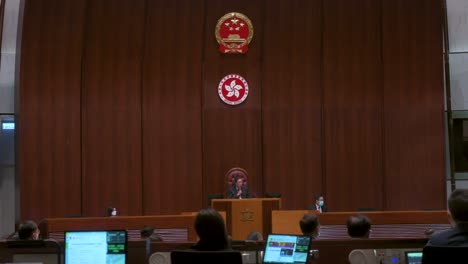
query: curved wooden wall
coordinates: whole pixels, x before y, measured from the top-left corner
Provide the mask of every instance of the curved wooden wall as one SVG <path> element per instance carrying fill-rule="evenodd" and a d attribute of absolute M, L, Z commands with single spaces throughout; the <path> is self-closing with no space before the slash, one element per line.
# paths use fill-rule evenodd
<path fill-rule="evenodd" d="M 444 141 L 441 1 L 367 0 L 243 0 L 236 1 L 214 0 L 132 0 L 78 1 L 36 0 L 25 2 L 22 40 L 19 96 L 18 173 L 20 181 L 21 219 L 76 216 L 102 216 L 107 206 L 115 206 L 121 215 L 150 215 L 195 211 L 208 205 L 207 195 L 225 192 L 224 173 L 232 167 L 243 167 L 248 171 L 250 191 L 261 198 L 267 192 L 282 193 L 283 209 L 305 209 L 311 204 L 316 193 L 324 193 L 331 211 L 350 211 L 363 207 L 385 210 L 444 209 L 446 197 L 444 175 Z M 231 11 L 241 12 L 252 20 L 255 32 L 247 55 L 223 55 L 218 52 L 214 32 L 218 18 Z M 250 87 L 249 97 L 242 105 L 231 107 L 224 104 L 217 96 L 217 84 L 228 73 L 237 73 L 246 78 Z"/>

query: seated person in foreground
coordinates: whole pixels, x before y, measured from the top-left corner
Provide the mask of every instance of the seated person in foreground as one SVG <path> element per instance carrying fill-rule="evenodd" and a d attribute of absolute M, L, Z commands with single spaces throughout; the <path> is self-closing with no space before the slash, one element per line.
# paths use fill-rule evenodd
<path fill-rule="evenodd" d="M 358 215 L 353 215 L 348 218 L 347 223 L 347 229 L 348 235 L 352 238 L 369 238 L 371 230 L 371 223 L 370 219 L 366 216 L 361 214 L 356 214 Z"/>
<path fill-rule="evenodd" d="M 371 223 L 370 219 L 366 216 L 361 214 L 356 214 L 358 215 L 353 215 L 348 218 L 347 223 L 347 229 L 348 235 L 352 238 L 360 239 L 365 238 L 363 239 L 369 238 L 371 230 Z M 348 259 L 351 264 L 368 264 L 377 263 L 376 254 L 376 250 L 368 249 L 353 249 L 348 256 Z"/>
<path fill-rule="evenodd" d="M 449 218 L 452 228 L 444 231 L 440 231 L 432 235 L 428 241 L 427 245 L 432 246 L 468 246 L 468 189 L 457 189 L 452 192 L 448 200 L 448 212 Z"/>
<path fill-rule="evenodd" d="M 320 224 L 317 215 L 313 214 L 305 214 L 299 223 L 301 231 L 304 235 L 310 236 L 312 238 L 311 241 L 319 237 Z"/>
<path fill-rule="evenodd" d="M 249 198 L 249 192 L 247 187 L 245 186 L 244 181 L 241 177 L 236 177 L 235 180 L 235 184 L 229 188 L 228 198 L 234 199 L 238 199 Z"/>
<path fill-rule="evenodd" d="M 18 238 L 21 240 L 38 240 L 39 238 L 40 231 L 37 225 L 34 221 L 28 220 L 30 221 L 25 221 L 24 223 L 20 224 L 18 232 Z"/>
<path fill-rule="evenodd" d="M 195 219 L 194 227 L 196 232 L 199 239 L 197 243 L 190 248 L 193 249 L 203 251 L 214 251 L 221 250 L 230 249 L 230 245 L 226 228 L 224 220 L 220 214 L 215 210 L 210 208 L 200 210 Z"/>
<path fill-rule="evenodd" d="M 142 239 L 148 239 L 152 241 L 163 241 L 161 237 L 161 236 L 157 235 L 159 234 L 154 233 L 154 228 L 149 226 L 144 226 L 140 231 L 140 235 Z"/>

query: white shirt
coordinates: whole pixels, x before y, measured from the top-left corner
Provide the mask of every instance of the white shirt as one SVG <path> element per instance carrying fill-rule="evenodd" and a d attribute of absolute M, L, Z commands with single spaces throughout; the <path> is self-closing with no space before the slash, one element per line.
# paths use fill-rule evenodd
<path fill-rule="evenodd" d="M 320 211 L 322 214 L 322 210 L 321 206 L 320 206 L 316 204 L 316 210 Z"/>

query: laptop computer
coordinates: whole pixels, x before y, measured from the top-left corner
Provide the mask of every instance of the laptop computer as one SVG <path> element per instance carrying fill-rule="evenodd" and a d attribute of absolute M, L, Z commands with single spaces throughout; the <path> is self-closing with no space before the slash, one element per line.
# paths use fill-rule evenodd
<path fill-rule="evenodd" d="M 298 235 L 288 234 L 269 234 L 266 241 L 265 246 L 263 257 L 263 263 L 267 264 L 292 263 L 307 263 L 309 257 L 309 253 L 311 241 L 311 237 L 309 236 Z"/>
<path fill-rule="evenodd" d="M 64 262 L 67 264 L 79 264 L 83 263 L 104 264 L 126 264 L 127 260 L 127 234 L 126 230 L 100 230 L 96 231 L 65 231 L 65 237 Z"/>
<path fill-rule="evenodd" d="M 420 264 L 422 263 L 422 259 L 423 253 L 422 251 L 406 251 L 404 252 L 405 258 L 405 263 L 408 264 Z"/>

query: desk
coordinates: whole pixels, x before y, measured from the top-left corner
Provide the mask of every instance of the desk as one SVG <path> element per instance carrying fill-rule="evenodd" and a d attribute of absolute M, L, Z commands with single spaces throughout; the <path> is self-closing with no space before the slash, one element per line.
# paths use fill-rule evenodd
<path fill-rule="evenodd" d="M 299 222 L 303 215 L 308 213 L 317 214 L 320 222 L 320 239 L 327 239 L 348 238 L 346 226 L 346 221 L 351 215 L 358 214 L 363 214 L 369 217 L 372 223 L 372 229 L 371 238 L 424 238 L 426 230 L 430 228 L 436 231 L 450 228 L 448 217 L 446 211 L 390 211 L 356 212 L 341 212 L 319 213 L 317 211 L 299 210 L 274 210 L 272 213 L 272 233 L 301 234 Z"/>
<path fill-rule="evenodd" d="M 197 236 L 193 226 L 196 215 L 162 215 L 160 216 L 127 216 L 105 217 L 60 218 L 48 218 L 44 219 L 38 224 L 43 238 L 51 238 L 57 240 L 63 240 L 64 236 L 64 231 L 85 230 L 127 229 L 129 240 L 140 240 L 140 229 L 146 226 L 151 226 L 155 228 L 155 232 L 159 234 L 165 241 L 196 241 Z"/>
<path fill-rule="evenodd" d="M 226 211 L 226 223 L 228 232 L 232 237 L 233 240 L 244 240 L 250 232 L 255 231 L 261 232 L 264 237 L 271 232 L 271 216 L 272 210 L 279 210 L 281 207 L 281 198 L 251 198 L 247 199 L 215 199 L 211 200 L 212 209 L 213 208 L 219 211 Z"/>

